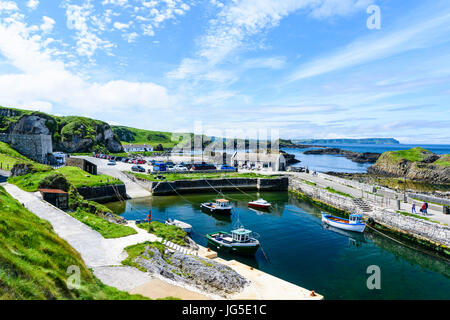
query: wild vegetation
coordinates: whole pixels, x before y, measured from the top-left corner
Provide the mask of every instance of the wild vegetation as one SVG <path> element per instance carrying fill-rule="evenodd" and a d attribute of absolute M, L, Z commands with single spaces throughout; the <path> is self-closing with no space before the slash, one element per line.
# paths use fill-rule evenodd
<path fill-rule="evenodd" d="M 0 186 L 0 300 L 7 299 L 108 299 L 116 300 L 129 299 L 146 299 L 139 295 L 131 295 L 103 284 L 97 279 L 93 275 L 84 263 L 81 257 L 68 243 L 57 236 L 48 222 L 39 218 L 26 209 L 6 192 L 4 188 Z M 79 289 L 68 289 L 67 280 L 70 275 L 66 272 L 71 265 L 79 268 L 81 277 L 81 285 Z"/>
<path fill-rule="evenodd" d="M 102 121 L 84 117 L 74 116 L 67 116 L 63 117 L 50 115 L 42 112 L 2 107 L 0 105 L 0 133 L 11 133 L 21 121 L 26 121 L 27 118 L 35 116 L 45 120 L 45 125 L 39 125 L 39 132 L 45 134 L 51 134 L 54 146 L 57 150 L 69 152 L 90 152 L 94 151 L 103 152 L 119 152 L 122 148 L 118 138 L 113 135 L 111 130 L 111 138 L 106 132 L 111 129 L 109 125 Z M 19 132 L 27 135 L 30 132 Z M 76 138 L 77 142 L 72 141 Z"/>
<path fill-rule="evenodd" d="M 91 175 L 77 167 L 66 166 L 55 170 L 47 171 L 41 171 L 27 174 L 22 176 L 9 177 L 8 182 L 16 185 L 25 191 L 32 192 L 38 191 L 39 186 L 44 179 L 56 174 L 59 174 L 63 176 L 72 184 L 77 188 L 80 187 L 94 187 L 106 185 L 119 184 L 123 183 L 120 180 L 106 175 Z"/>
<path fill-rule="evenodd" d="M 179 227 L 168 225 L 162 223 L 157 221 L 153 221 L 150 223 L 142 223 L 137 225 L 138 227 L 146 230 L 150 233 L 154 234 L 159 237 L 163 238 L 165 240 L 170 241 L 181 246 L 186 246 L 185 240 L 187 233 Z"/>

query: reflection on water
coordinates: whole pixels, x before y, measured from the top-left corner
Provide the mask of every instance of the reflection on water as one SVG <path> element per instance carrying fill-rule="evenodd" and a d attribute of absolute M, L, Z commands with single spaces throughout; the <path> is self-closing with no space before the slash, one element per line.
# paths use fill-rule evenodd
<path fill-rule="evenodd" d="M 251 197 L 238 193 L 229 193 L 234 210 L 231 217 L 207 213 L 200 210 L 200 203 L 216 199 L 216 194 L 203 194 L 185 195 L 181 198 L 177 196 L 165 196 L 132 200 L 122 203 L 111 203 L 107 206 L 128 219 L 144 219 L 151 209 L 154 220 L 163 221 L 170 217 L 185 221 L 193 226 L 192 238 L 201 245 L 207 246 L 205 234 L 218 231 L 231 231 L 238 220 L 246 227 L 260 234 L 260 241 L 269 261 L 260 250 L 252 257 L 244 257 L 222 252 L 218 254 L 225 259 L 234 259 L 301 286 L 321 293 L 328 299 L 448 299 L 450 290 L 449 269 L 448 262 L 408 248 L 377 234 L 369 233 L 359 234 L 322 226 L 320 210 L 285 192 L 264 192 L 260 194 L 252 193 Z M 369 265 L 377 265 L 381 268 L 382 290 L 368 290 L 366 284 L 368 275 L 366 272 Z M 273 204 L 273 208 L 267 212 L 249 209 L 247 203 L 261 197 Z"/>

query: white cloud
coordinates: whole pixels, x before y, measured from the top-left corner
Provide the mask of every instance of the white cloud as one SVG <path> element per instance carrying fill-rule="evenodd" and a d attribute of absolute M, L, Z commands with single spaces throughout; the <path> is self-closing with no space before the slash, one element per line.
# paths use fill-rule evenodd
<path fill-rule="evenodd" d="M 55 22 L 56 21 L 51 18 L 46 16 L 43 17 L 43 22 L 40 27 L 40 28 L 44 33 L 48 33 L 49 32 L 53 29 Z"/>
<path fill-rule="evenodd" d="M 116 22 L 113 24 L 114 28 L 115 28 L 119 30 L 121 30 L 128 29 L 130 26 L 130 24 L 126 24 L 118 22 Z"/>
<path fill-rule="evenodd" d="M 205 70 L 209 70 L 219 64 L 227 60 L 234 53 L 243 47 L 249 38 L 258 34 L 267 29 L 276 27 L 283 18 L 294 12 L 302 9 L 308 10 L 312 16 L 321 18 L 334 15 L 347 15 L 362 9 L 364 4 L 372 2 L 374 0 L 286 0 L 282 1 L 264 0 L 255 1 L 251 0 L 234 1 L 227 5 L 220 5 L 220 2 L 212 0 L 211 3 L 221 8 L 217 16 L 210 21 L 206 34 L 199 39 L 200 46 L 195 59 L 184 59 L 178 69 L 169 73 L 169 76 L 179 79 L 189 77 L 186 66 L 195 64 L 203 66 Z"/>
<path fill-rule="evenodd" d="M 0 12 L 3 11 L 13 11 L 18 10 L 17 4 L 13 1 L 0 1 Z"/>
<path fill-rule="evenodd" d="M 288 81 L 295 81 L 319 75 L 364 63 L 385 58 L 402 52 L 425 47 L 437 41 L 449 41 L 446 37 L 450 31 L 450 13 L 446 13 L 418 24 L 412 24 L 405 28 L 388 33 L 383 36 L 371 37 L 355 41 L 343 49 L 328 56 L 317 59 L 299 67 L 289 78 Z"/>
<path fill-rule="evenodd" d="M 29 0 L 26 5 L 27 5 L 27 7 L 33 10 L 34 10 L 38 7 L 39 3 L 39 0 Z"/>
<path fill-rule="evenodd" d="M 71 72 L 67 69 L 64 62 L 51 56 L 49 52 L 44 46 L 42 39 L 33 34 L 35 28 L 26 24 L 23 16 L 17 16 L 15 20 L 8 22 L 0 21 L 0 54 L 4 56 L 9 64 L 19 70 L 18 72 L 0 75 L 0 100 L 3 105 L 16 106 L 24 108 L 31 108 L 49 111 L 55 106 L 61 106 L 78 114 L 98 112 L 100 115 L 106 108 L 110 112 L 128 110 L 133 109 L 140 112 L 155 108 L 164 109 L 175 103 L 174 98 L 170 96 L 165 87 L 149 82 L 135 82 L 122 80 L 102 82 L 93 82 Z"/>
<path fill-rule="evenodd" d="M 85 2 L 82 6 L 69 4 L 66 8 L 67 24 L 68 28 L 76 31 L 77 48 L 75 49 L 80 56 L 85 56 L 89 58 L 93 56 L 97 49 L 102 49 L 107 50 L 114 46 L 113 44 L 106 40 L 101 39 L 97 34 L 95 29 L 89 26 L 89 19 L 93 13 L 94 7 L 89 2 Z"/>

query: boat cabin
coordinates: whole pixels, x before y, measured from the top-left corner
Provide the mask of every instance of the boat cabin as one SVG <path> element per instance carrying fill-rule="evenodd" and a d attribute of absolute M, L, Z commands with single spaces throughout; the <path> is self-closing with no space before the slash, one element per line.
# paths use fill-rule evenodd
<path fill-rule="evenodd" d="M 360 214 L 353 214 L 349 216 L 349 223 L 352 224 L 357 224 L 362 223 L 362 215 Z"/>
<path fill-rule="evenodd" d="M 251 231 L 246 229 L 241 228 L 239 229 L 238 229 L 231 231 L 233 241 L 238 242 L 247 242 L 251 239 L 250 238 L 252 232 Z"/>
<path fill-rule="evenodd" d="M 217 199 L 215 205 L 218 207 L 228 207 L 229 203 L 229 201 L 225 199 Z"/>

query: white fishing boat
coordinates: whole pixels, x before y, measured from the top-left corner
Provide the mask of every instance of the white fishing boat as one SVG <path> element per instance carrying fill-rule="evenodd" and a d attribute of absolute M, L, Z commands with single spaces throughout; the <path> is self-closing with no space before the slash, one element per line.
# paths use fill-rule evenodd
<path fill-rule="evenodd" d="M 173 220 L 169 218 L 165 223 L 167 225 L 171 225 L 176 226 L 182 229 L 187 233 L 190 233 L 192 229 L 192 226 L 189 224 L 182 221 L 177 220 L 175 219 Z"/>
<path fill-rule="evenodd" d="M 366 224 L 362 221 L 362 215 L 360 214 L 350 214 L 349 219 L 345 219 L 333 216 L 329 214 L 322 213 L 322 222 L 323 222 L 333 227 L 349 231 L 358 232 L 364 232 Z"/>
<path fill-rule="evenodd" d="M 217 199 L 215 203 L 203 203 L 201 204 L 201 208 L 210 212 L 213 213 L 231 214 L 232 207 L 227 199 Z"/>

